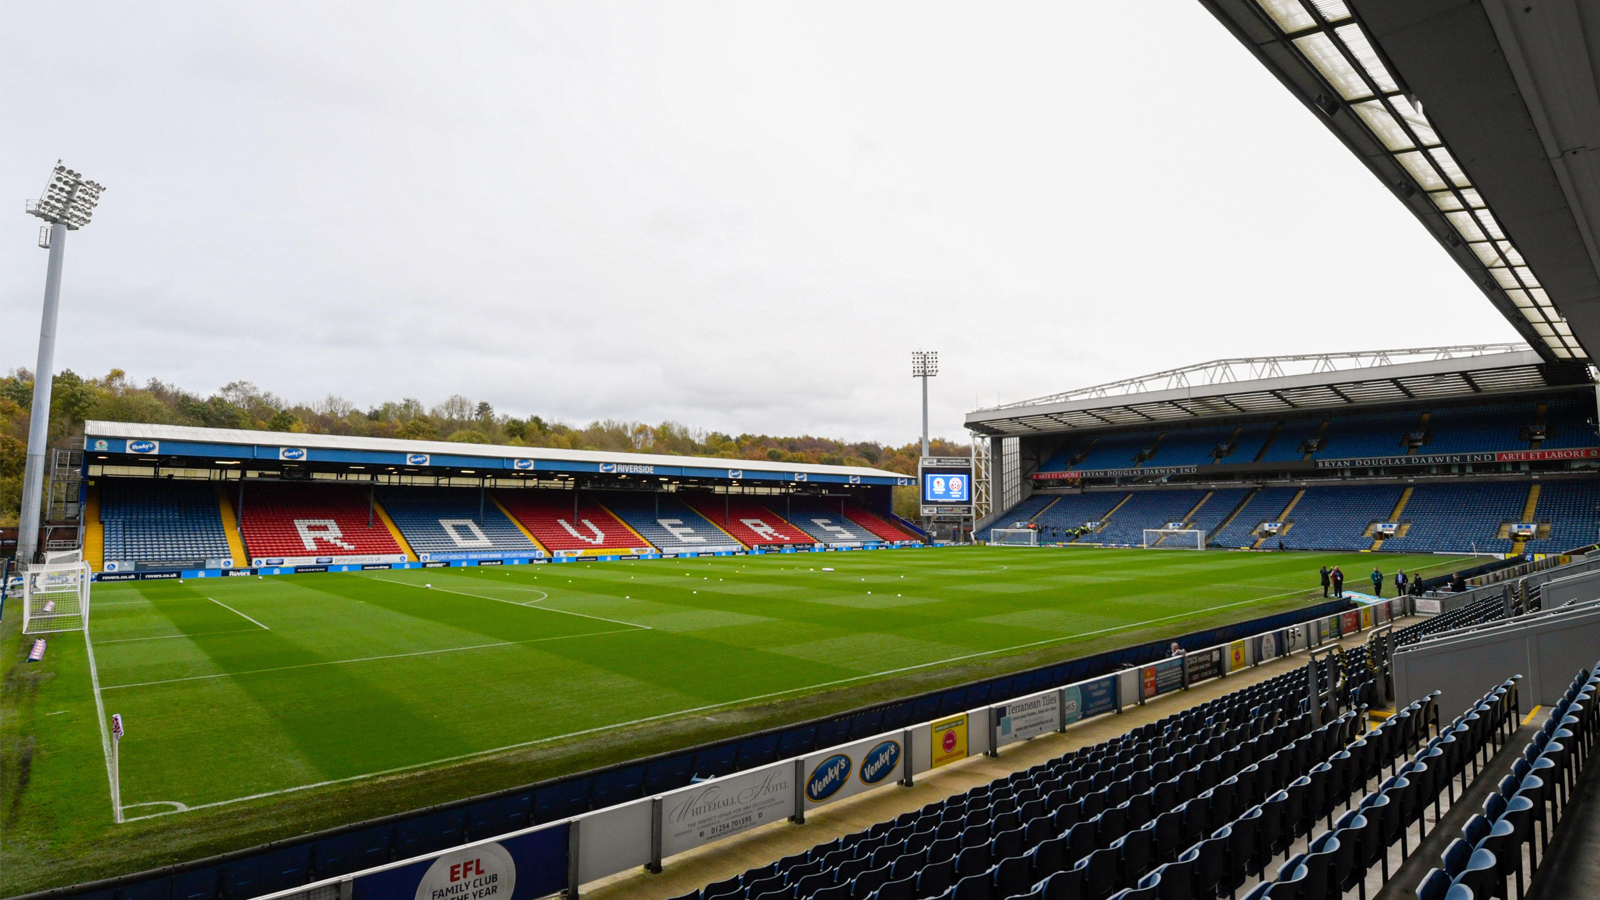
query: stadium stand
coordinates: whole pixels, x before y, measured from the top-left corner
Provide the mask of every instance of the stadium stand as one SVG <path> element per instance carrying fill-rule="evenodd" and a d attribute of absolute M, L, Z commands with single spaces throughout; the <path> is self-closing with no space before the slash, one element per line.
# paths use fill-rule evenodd
<path fill-rule="evenodd" d="M 420 555 L 467 553 L 486 556 L 496 554 L 525 557 L 538 554 L 540 550 L 500 509 L 493 499 L 482 497 L 478 491 L 467 489 L 417 489 L 381 492 L 378 498 L 412 549 Z"/>
<path fill-rule="evenodd" d="M 1154 454 L 1146 461 L 1146 465 L 1163 466 L 1186 465 L 1205 465 L 1213 462 L 1215 452 L 1219 445 L 1226 443 L 1234 431 L 1232 427 L 1191 429 L 1165 432 Z"/>
<path fill-rule="evenodd" d="M 1129 468 L 1137 466 L 1136 455 L 1150 448 L 1159 435 L 1155 432 L 1139 432 L 1130 434 L 1102 437 L 1091 446 L 1087 455 L 1069 469 L 1078 470 Z"/>
<path fill-rule="evenodd" d="M 1335 417 L 1329 420 L 1321 448 L 1312 454 L 1313 459 L 1326 459 L 1406 455 L 1407 449 L 1404 440 L 1407 435 L 1419 429 L 1420 412 Z"/>
<path fill-rule="evenodd" d="M 1502 523 L 1520 520 L 1528 495 L 1529 483 L 1524 481 L 1507 482 L 1470 482 L 1454 484 L 1423 484 L 1415 487 L 1400 516 L 1404 534 L 1383 541 L 1382 549 L 1388 551 L 1456 552 L 1484 552 L 1509 553 L 1514 541 L 1497 537 Z"/>
<path fill-rule="evenodd" d="M 586 493 L 575 504 L 573 495 L 565 491 L 496 491 L 496 497 L 507 511 L 532 534 L 539 543 L 552 552 L 586 552 L 591 554 L 602 551 L 628 552 L 644 548 L 645 542 Z"/>
<path fill-rule="evenodd" d="M 702 495 L 689 495 L 684 501 L 713 524 L 719 526 L 749 547 L 804 545 L 809 546 L 815 543 L 815 538 L 749 498 L 729 495 L 709 496 Z"/>
<path fill-rule="evenodd" d="M 1546 406 L 1545 421 L 1545 436 L 1540 444 L 1540 449 L 1567 449 L 1600 445 L 1594 422 L 1595 404 L 1593 398 L 1558 398 L 1550 401 Z"/>
<path fill-rule="evenodd" d="M 1398 485 L 1352 485 L 1337 487 L 1316 487 L 1307 489 L 1288 517 L 1293 525 L 1279 535 L 1286 549 L 1312 549 L 1359 550 L 1370 549 L 1373 538 L 1366 533 L 1373 522 L 1388 520 L 1404 489 Z"/>
<path fill-rule="evenodd" d="M 1078 538 L 1078 543 L 1127 546 L 1141 545 L 1144 529 L 1164 527 L 1167 523 L 1184 521 L 1187 515 L 1206 495 L 1207 491 L 1196 489 L 1181 490 L 1163 490 L 1135 492 L 1109 516 L 1108 523 L 1100 530 Z"/>
<path fill-rule="evenodd" d="M 1063 529 L 1079 527 L 1090 521 L 1100 521 L 1129 495 L 1125 492 L 1111 491 L 1060 495 L 1059 500 L 1050 505 L 1035 517 L 1034 521 L 1043 529 Z"/>
<path fill-rule="evenodd" d="M 1319 665 L 1318 680 L 1348 679 L 1327 705 L 1315 711 L 1326 723 L 1318 726 L 1307 697 L 1307 668 L 1303 667 L 1068 754 L 676 898 L 680 900 L 784 899 L 791 900 L 968 900 L 1150 898 L 1215 898 L 1263 875 L 1267 864 L 1307 833 L 1411 746 L 1437 714 L 1429 701 L 1420 701 L 1382 725 L 1380 739 L 1359 740 L 1355 706 L 1374 686 L 1363 665 L 1344 666 L 1327 659 Z"/>
<path fill-rule="evenodd" d="M 1538 553 L 1560 552 L 1595 542 L 1600 528 L 1600 481 L 1588 480 L 1550 481 L 1541 485 L 1535 516 L 1540 524 L 1548 523 L 1549 531 L 1545 537 L 1528 541 L 1526 547 L 1528 551 Z"/>
<path fill-rule="evenodd" d="M 1262 489 L 1249 499 L 1234 517 L 1211 536 L 1210 546 L 1229 548 L 1247 547 L 1254 543 L 1254 531 L 1262 522 L 1277 521 L 1285 508 L 1298 492 L 1295 488 L 1274 487 Z"/>
<path fill-rule="evenodd" d="M 1247 488 L 1231 488 L 1212 491 L 1201 506 L 1186 523 L 1186 527 L 1203 531 L 1209 537 L 1241 503 L 1249 492 Z"/>
<path fill-rule="evenodd" d="M 1025 499 L 997 518 L 991 528 L 999 528 L 1018 527 L 1026 524 L 1057 499 L 1059 495 L 1036 493 Z"/>
<path fill-rule="evenodd" d="M 1259 458 L 1264 462 L 1275 462 L 1301 460 L 1306 455 L 1301 448 L 1304 443 L 1318 434 L 1322 427 L 1322 422 L 1318 420 L 1303 420 L 1285 423 Z"/>
<path fill-rule="evenodd" d="M 369 495 L 365 489 L 340 485 L 299 485 L 280 483 L 263 483 L 246 486 L 240 526 L 245 545 L 252 558 L 339 557 L 364 556 L 404 557 L 404 552 L 379 518 L 373 517 L 369 526 Z"/>
<path fill-rule="evenodd" d="M 1243 426 L 1233 438 L 1230 452 L 1217 461 L 1233 464 L 1249 463 L 1254 461 L 1261 453 L 1277 427 L 1275 422 Z"/>
<path fill-rule="evenodd" d="M 916 535 L 854 503 L 846 503 L 843 508 L 844 515 L 851 521 L 867 530 L 882 541 L 891 542 L 920 541 Z"/>
<path fill-rule="evenodd" d="M 843 515 L 837 507 L 822 504 L 806 498 L 793 497 L 787 505 L 788 521 L 800 528 L 817 541 L 832 546 L 851 546 L 879 542 L 879 538 Z M 783 508 L 778 501 L 769 501 L 773 512 L 781 515 Z"/>
<path fill-rule="evenodd" d="M 209 483 L 193 484 L 119 479 L 101 481 L 99 514 L 104 530 L 104 559 L 120 563 L 193 563 L 210 559 L 226 559 L 232 556 L 222 521 L 216 488 Z"/>
<path fill-rule="evenodd" d="M 717 552 L 743 549 L 742 545 L 726 532 L 673 496 L 660 493 L 605 492 L 597 497 L 611 512 L 657 548 L 665 552 Z"/>
<path fill-rule="evenodd" d="M 1536 420 L 1536 403 L 1523 403 L 1438 409 L 1430 414 L 1426 430 L 1427 441 L 1418 452 L 1430 454 L 1509 451 L 1529 449 L 1527 430 Z"/>

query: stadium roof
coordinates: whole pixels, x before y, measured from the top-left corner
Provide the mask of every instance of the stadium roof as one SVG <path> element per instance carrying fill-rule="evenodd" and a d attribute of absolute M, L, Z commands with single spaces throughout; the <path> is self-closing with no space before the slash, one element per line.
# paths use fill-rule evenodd
<path fill-rule="evenodd" d="M 1524 344 L 1490 344 L 1219 360 L 971 412 L 965 417 L 968 430 L 987 435 L 1023 435 L 1152 423 L 1181 424 L 1184 420 L 1333 409 L 1363 405 L 1466 397 L 1590 383 L 1586 365 L 1574 362 L 1550 363 Z"/>
<path fill-rule="evenodd" d="M 1600 78 L 1595 51 L 1600 48 L 1600 18 L 1580 0 L 1542 0 L 1538 4 L 1489 0 L 1200 0 L 1209 10 L 1392 190 L 1527 340 L 1548 360 L 1590 359 L 1600 346 Z"/>
<path fill-rule="evenodd" d="M 85 422 L 85 452 L 155 457 L 211 458 L 229 463 L 247 461 L 338 464 L 461 470 L 470 466 L 476 474 L 555 473 L 616 473 L 772 481 L 912 485 L 910 476 L 874 468 L 786 462 L 478 444 L 97 421 Z"/>

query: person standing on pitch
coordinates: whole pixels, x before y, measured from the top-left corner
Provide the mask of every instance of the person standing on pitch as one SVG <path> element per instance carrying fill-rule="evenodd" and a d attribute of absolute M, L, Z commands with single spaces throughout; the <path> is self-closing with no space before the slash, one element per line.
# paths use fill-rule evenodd
<path fill-rule="evenodd" d="M 1411 585 L 1411 593 L 1416 596 L 1421 596 L 1423 592 L 1423 586 L 1421 574 L 1419 572 L 1413 574 Z"/>
<path fill-rule="evenodd" d="M 1398 570 L 1394 578 L 1395 592 L 1395 596 L 1400 597 L 1405 596 L 1408 582 L 1406 574 L 1402 570 Z"/>
<path fill-rule="evenodd" d="M 1325 565 L 1320 569 L 1321 584 L 1324 598 L 1328 598 L 1331 582 L 1331 570 Z"/>
<path fill-rule="evenodd" d="M 1373 586 L 1374 592 L 1374 596 L 1381 597 L 1381 593 L 1383 582 L 1383 575 L 1376 565 L 1370 576 Z"/>
<path fill-rule="evenodd" d="M 1336 566 L 1332 568 L 1331 579 L 1335 598 L 1343 598 L 1343 590 L 1344 576 L 1340 567 Z"/>

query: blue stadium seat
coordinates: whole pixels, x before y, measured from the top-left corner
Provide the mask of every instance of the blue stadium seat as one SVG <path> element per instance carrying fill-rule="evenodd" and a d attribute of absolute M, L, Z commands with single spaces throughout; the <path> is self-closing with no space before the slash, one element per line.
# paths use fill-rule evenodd
<path fill-rule="evenodd" d="M 223 525 L 216 488 L 212 483 L 145 480 L 105 480 L 100 482 L 100 519 L 104 528 L 104 560 L 142 564 L 200 565 L 209 560 L 232 558 Z"/>
<path fill-rule="evenodd" d="M 1524 481 L 1509 482 L 1471 482 L 1456 484 L 1426 484 L 1416 486 L 1400 517 L 1401 521 L 1409 524 L 1405 536 L 1385 540 L 1381 548 L 1386 551 L 1457 552 L 1510 552 L 1513 541 L 1496 537 L 1503 522 L 1520 520 L 1528 495 L 1529 483 Z"/>
<path fill-rule="evenodd" d="M 481 497 L 479 492 L 471 489 L 419 489 L 381 492 L 379 500 L 416 554 L 456 554 L 532 556 L 539 550 L 502 511 L 491 497 Z"/>
<path fill-rule="evenodd" d="M 607 492 L 598 498 L 614 514 L 653 545 L 664 551 L 677 553 L 730 551 L 742 549 L 743 545 L 723 530 L 676 498 L 662 493 L 637 493 Z"/>
<path fill-rule="evenodd" d="M 1295 488 L 1265 488 L 1254 495 L 1228 524 L 1211 537 L 1210 545 L 1227 548 L 1248 547 L 1255 542 L 1254 531 L 1262 522 L 1276 521 L 1296 492 Z"/>
<path fill-rule="evenodd" d="M 1288 516 L 1294 525 L 1281 535 L 1282 544 L 1289 549 L 1358 550 L 1369 549 L 1374 539 L 1364 533 L 1373 521 L 1384 521 L 1391 515 L 1403 491 L 1400 485 L 1354 485 L 1309 488 Z"/>

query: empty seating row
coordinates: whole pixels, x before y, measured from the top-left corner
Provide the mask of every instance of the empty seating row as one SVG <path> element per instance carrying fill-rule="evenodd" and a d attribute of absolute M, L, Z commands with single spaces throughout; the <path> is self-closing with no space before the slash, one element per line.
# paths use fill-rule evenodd
<path fill-rule="evenodd" d="M 1210 546 L 1229 548 L 1248 547 L 1254 543 L 1256 530 L 1262 522 L 1277 521 L 1297 492 L 1296 488 L 1282 487 L 1262 488 L 1251 497 L 1228 524 L 1211 536 Z"/>
<path fill-rule="evenodd" d="M 1369 549 L 1373 541 L 1367 529 L 1374 521 L 1387 521 L 1404 491 L 1400 485 L 1353 485 L 1351 486 L 1309 488 L 1290 513 L 1291 526 L 1279 536 L 1287 549 L 1352 550 Z"/>
<path fill-rule="evenodd" d="M 240 525 L 245 547 L 252 558 L 363 557 L 403 558 L 404 552 L 379 517 L 375 515 L 368 489 L 339 485 L 304 485 L 281 483 L 264 483 L 245 486 Z"/>
<path fill-rule="evenodd" d="M 1077 540 L 1081 543 L 1127 546 L 1137 546 L 1142 544 L 1143 529 L 1164 527 L 1168 523 L 1184 521 L 1189 513 L 1206 495 L 1206 491 L 1197 489 L 1134 492 L 1110 517 L 1106 525 L 1099 531 L 1084 535 Z"/>
<path fill-rule="evenodd" d="M 472 489 L 386 490 L 378 496 L 383 506 L 413 551 L 421 555 L 445 554 L 530 556 L 539 552 L 539 548 L 502 512 L 493 497 Z"/>
<path fill-rule="evenodd" d="M 608 509 L 648 542 L 664 552 L 679 553 L 732 551 L 742 546 L 726 532 L 673 496 L 661 493 L 631 493 L 609 492 L 601 495 L 601 500 Z"/>
<path fill-rule="evenodd" d="M 1513 540 L 1497 536 L 1503 524 L 1521 520 L 1530 485 L 1524 481 L 1497 482 L 1467 482 L 1452 484 L 1422 484 L 1415 487 L 1400 516 L 1407 529 L 1404 535 L 1385 540 L 1381 548 L 1387 551 L 1414 550 L 1432 552 L 1481 552 L 1510 553 Z"/>
<path fill-rule="evenodd" d="M 1524 896 L 1525 882 L 1539 866 L 1540 856 L 1566 809 L 1593 748 L 1600 724 L 1593 704 L 1600 676 L 1593 667 L 1578 674 L 1561 700 L 1550 711 L 1507 775 L 1483 804 L 1483 813 L 1474 815 L 1461 828 L 1462 837 L 1454 839 L 1441 855 L 1441 866 L 1428 872 L 1416 891 L 1419 900 L 1508 896 L 1507 879 L 1514 879 L 1518 899 Z"/>
<path fill-rule="evenodd" d="M 1302 668 L 986 785 L 687 895 L 696 899 L 736 898 L 779 900 L 895 900 L 899 898 L 998 898 L 1024 895 L 1100 898 L 1178 858 L 1182 849 L 1289 784 L 1317 761 L 1338 754 L 1355 731 L 1356 716 L 1348 713 L 1316 729 L 1306 705 L 1305 672 Z M 1340 673 L 1331 659 L 1324 667 L 1330 677 Z"/>
<path fill-rule="evenodd" d="M 554 552 L 595 554 L 604 551 L 627 553 L 644 547 L 646 543 L 586 492 L 522 491 L 496 491 L 496 497 L 509 513 L 547 549 Z"/>
<path fill-rule="evenodd" d="M 880 542 L 879 538 L 846 516 L 839 506 L 825 505 L 810 498 L 795 496 L 782 501 L 771 500 L 768 507 L 771 511 L 784 517 L 793 525 L 801 529 L 818 542 L 833 546 L 856 546 Z"/>
<path fill-rule="evenodd" d="M 1327 897 L 1359 885 L 1363 897 L 1373 874 L 1379 875 L 1378 885 L 1389 880 L 1390 847 L 1399 842 L 1401 860 L 1411 856 L 1413 826 L 1418 848 L 1426 834 L 1430 807 L 1435 821 L 1457 801 L 1457 783 L 1463 795 L 1488 762 L 1516 729 L 1519 710 L 1515 677 L 1493 689 L 1448 725 L 1438 730 L 1415 755 L 1306 846 L 1306 851 L 1288 858 L 1271 879 L 1265 879 L 1246 895 L 1246 900 L 1262 900 L 1269 897 Z M 1456 866 L 1460 848 L 1454 843 L 1446 850 L 1447 865 Z M 1439 879 L 1431 873 L 1423 885 L 1431 898 Z M 1472 865 L 1470 848 L 1466 858 L 1459 865 L 1481 874 L 1482 866 Z"/>
<path fill-rule="evenodd" d="M 749 547 L 808 545 L 815 543 L 815 539 L 805 532 L 750 498 L 726 495 L 720 497 L 700 495 L 692 495 L 686 500 L 696 511 Z"/>
<path fill-rule="evenodd" d="M 167 481 L 114 479 L 99 483 L 99 518 L 104 530 L 104 560 L 122 563 L 191 563 L 230 558 L 231 554 L 220 511 L 220 501 L 214 485 Z"/>

